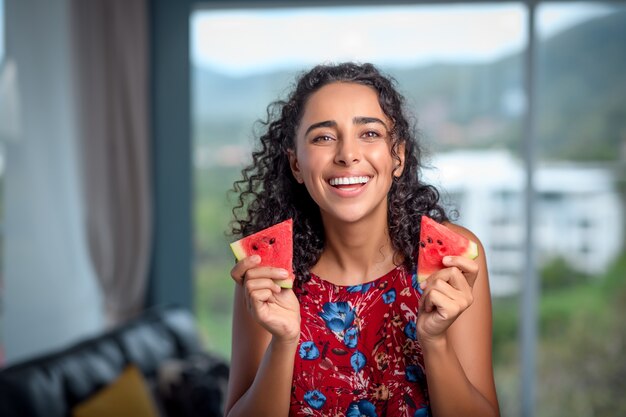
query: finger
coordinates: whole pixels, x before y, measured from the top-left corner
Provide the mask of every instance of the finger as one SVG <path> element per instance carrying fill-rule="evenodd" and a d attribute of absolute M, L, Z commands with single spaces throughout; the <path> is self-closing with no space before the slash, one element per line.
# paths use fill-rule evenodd
<path fill-rule="evenodd" d="M 428 286 L 432 286 L 434 282 L 440 280 L 444 282 L 448 282 L 451 276 L 450 275 L 446 268 L 445 268 L 431 274 L 428 278 L 420 283 L 420 289 L 425 290 Z"/>
<path fill-rule="evenodd" d="M 437 308 L 441 308 L 443 304 L 438 306 L 437 301 L 445 302 L 446 306 L 454 311 L 456 315 L 457 315 L 469 308 L 473 302 L 473 294 L 471 288 L 465 280 L 465 277 L 457 270 L 456 274 L 459 277 L 455 278 L 463 287 L 462 289 L 458 289 L 451 285 L 450 281 L 446 282 L 441 279 L 435 281 L 427 290 L 430 293 L 437 293 L 446 297 L 445 299 L 437 298 L 433 298 L 431 301 L 435 304 Z"/>
<path fill-rule="evenodd" d="M 245 276 L 245 281 L 251 280 L 264 279 L 268 278 L 274 280 L 283 280 L 289 277 L 289 273 L 286 269 L 271 267 L 258 267 L 247 270 Z"/>
<path fill-rule="evenodd" d="M 442 263 L 447 267 L 455 267 L 461 270 L 461 271 L 465 276 L 470 286 L 473 287 L 479 271 L 479 264 L 475 260 L 471 259 L 461 256 L 447 256 L 442 259 Z"/>
<path fill-rule="evenodd" d="M 471 303 L 471 297 L 466 297 L 456 290 L 452 289 L 451 292 L 448 286 L 447 291 L 443 291 L 438 288 L 429 288 L 428 295 L 424 308 L 427 313 L 436 310 L 439 315 L 444 318 L 456 317 L 468 308 Z M 453 296 L 450 295 L 452 291 Z"/>
<path fill-rule="evenodd" d="M 471 293 L 472 289 L 467 277 L 459 268 L 455 267 L 450 267 L 442 270 L 442 274 L 446 274 L 446 282 L 452 287 L 462 293 Z"/>
<path fill-rule="evenodd" d="M 456 300 L 451 299 L 448 295 L 441 292 L 437 290 L 432 290 L 429 298 L 433 306 L 431 311 L 436 310 L 436 314 L 444 321 L 456 318 L 461 310 L 459 305 Z"/>
<path fill-rule="evenodd" d="M 241 285 L 243 283 L 244 277 L 247 271 L 252 268 L 258 265 L 261 261 L 261 257 L 256 254 L 249 257 L 244 258 L 236 263 L 234 267 L 231 270 L 231 276 L 236 283 Z"/>
<path fill-rule="evenodd" d="M 270 289 L 266 288 L 262 288 L 254 291 L 250 293 L 250 297 L 252 306 L 258 305 L 269 301 L 273 295 L 273 293 Z"/>
<path fill-rule="evenodd" d="M 437 306 L 433 303 L 432 294 L 435 289 L 435 285 L 434 284 L 435 280 L 434 280 L 428 283 L 421 296 L 420 303 L 420 307 L 424 306 L 423 307 L 424 311 L 429 314 Z"/>
<path fill-rule="evenodd" d="M 445 305 L 444 298 L 449 298 L 448 296 L 434 288 L 430 288 L 424 299 L 424 311 L 427 313 L 431 313 L 441 308 Z"/>
<path fill-rule="evenodd" d="M 424 294 L 428 294 L 433 291 L 437 291 L 454 301 L 460 301 L 463 305 L 466 299 L 471 298 L 471 289 L 467 283 L 465 277 L 457 270 L 455 274 L 452 267 L 449 271 L 444 270 L 440 271 L 437 276 L 433 275 L 424 291 Z M 461 289 L 456 287 L 452 284 L 453 280 Z"/>
<path fill-rule="evenodd" d="M 281 293 L 281 288 L 273 279 L 269 278 L 265 278 L 249 279 L 249 278 L 244 281 L 244 286 L 247 292 L 251 293 L 251 292 L 262 289 L 270 289 L 273 293 Z"/>
<path fill-rule="evenodd" d="M 273 292 L 268 289 L 263 289 L 254 291 L 250 295 L 250 311 L 253 317 L 254 317 L 258 320 L 264 321 L 262 317 L 266 315 L 267 313 L 268 304 L 272 302 Z"/>

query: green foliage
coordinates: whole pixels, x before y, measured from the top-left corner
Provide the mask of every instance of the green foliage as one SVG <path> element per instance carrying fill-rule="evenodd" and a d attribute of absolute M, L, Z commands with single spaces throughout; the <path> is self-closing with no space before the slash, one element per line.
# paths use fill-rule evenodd
<path fill-rule="evenodd" d="M 626 415 L 626 399 L 623 395 L 626 390 L 626 360 L 623 356 L 626 346 L 626 322 L 622 319 L 626 313 L 626 256 L 625 253 L 605 276 L 600 278 L 601 284 L 581 284 L 576 288 L 563 290 L 561 295 L 554 294 L 542 301 L 541 321 L 554 321 L 555 310 L 559 316 L 561 331 L 549 331 L 542 334 L 539 355 L 539 405 L 541 417 L 574 416 L 591 415 L 601 417 Z"/>
<path fill-rule="evenodd" d="M 240 168 L 211 167 L 195 170 L 195 246 L 196 250 L 195 269 L 195 309 L 205 344 L 209 348 L 227 358 L 230 356 L 232 309 L 234 283 L 230 277 L 230 270 L 234 264 L 234 257 L 229 247 L 232 238 L 228 236 L 228 227 L 232 217 L 231 212 L 232 203 L 228 197 L 228 191 L 239 174 Z"/>
<path fill-rule="evenodd" d="M 507 297 L 505 298 L 497 298 L 493 300 L 493 354 L 495 363 L 501 363 L 506 361 L 511 352 L 511 346 L 517 341 L 519 325 L 519 303 L 517 297 Z"/>
<path fill-rule="evenodd" d="M 570 282 L 566 285 L 555 286 L 541 295 L 538 314 L 539 324 L 539 344 L 537 348 L 537 382 L 538 404 L 537 417 L 549 417 L 593 415 L 599 417 L 626 415 L 626 400 L 622 397 L 626 389 L 626 359 L 622 356 L 626 348 L 626 323 L 623 319 L 626 315 L 626 251 L 604 275 Z M 503 416 L 515 416 L 519 411 L 519 300 L 515 297 L 493 299 L 493 331 L 494 369 Z M 566 271 L 571 268 L 559 261 L 545 270 Z"/>
<path fill-rule="evenodd" d="M 543 291 L 550 291 L 568 287 L 569 286 L 583 282 L 587 277 L 574 269 L 563 257 L 556 257 L 545 263 L 540 272 L 541 282 L 541 287 Z"/>
<path fill-rule="evenodd" d="M 209 349 L 220 354 L 225 358 L 229 358 L 232 335 L 232 305 L 234 290 L 234 283 L 230 277 L 229 272 L 233 265 L 233 260 L 226 259 L 219 262 L 206 262 L 198 267 L 196 274 L 195 297 L 195 310 L 204 344 Z"/>

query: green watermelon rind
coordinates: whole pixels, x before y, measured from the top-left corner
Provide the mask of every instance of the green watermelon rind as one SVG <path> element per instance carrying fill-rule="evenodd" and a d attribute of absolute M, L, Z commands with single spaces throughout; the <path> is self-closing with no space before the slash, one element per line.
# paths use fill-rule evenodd
<path fill-rule="evenodd" d="M 275 282 L 282 288 L 289 289 L 293 288 L 293 282 L 295 282 L 291 279 L 287 279 L 283 280 L 279 280 Z"/>
<path fill-rule="evenodd" d="M 460 255 L 473 260 L 477 258 L 479 254 L 478 247 L 477 243 L 471 240 L 470 241 L 470 245 L 467 251 Z"/>
<path fill-rule="evenodd" d="M 231 243 L 230 242 L 230 247 L 238 262 L 246 257 L 247 255 L 242 242 L 248 238 L 253 235 L 250 235 Z M 291 272 L 292 277 L 287 279 L 274 281 L 282 288 L 289 289 L 293 288 L 293 283 L 295 278 Z M 272 227 L 277 226 L 278 225 L 270 226 Z M 260 233 L 264 231 L 262 231 L 257 232 Z M 290 219 L 286 221 L 290 221 Z M 264 230 L 270 229 L 268 228 Z"/>
<path fill-rule="evenodd" d="M 238 240 L 238 241 L 231 243 L 230 246 L 237 260 L 237 261 L 241 261 L 242 259 L 246 257 L 246 255 L 245 251 L 241 242 L 241 240 Z"/>
<path fill-rule="evenodd" d="M 462 253 L 456 256 L 461 256 L 472 260 L 477 258 L 479 254 L 478 246 L 476 242 L 460 234 L 449 229 L 447 229 L 448 232 L 462 237 L 468 241 L 468 248 Z M 418 264 L 418 268 L 417 277 L 418 283 L 425 281 L 428 277 L 439 270 L 439 268 L 424 272 L 420 273 Z"/>

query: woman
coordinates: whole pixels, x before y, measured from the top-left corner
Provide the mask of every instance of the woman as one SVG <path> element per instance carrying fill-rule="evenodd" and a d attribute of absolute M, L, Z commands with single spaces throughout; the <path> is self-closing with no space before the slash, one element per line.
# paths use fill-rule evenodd
<path fill-rule="evenodd" d="M 318 66 L 301 76 L 288 101 L 275 103 L 251 165 L 243 171 L 243 179 L 234 185 L 240 196 L 233 233 L 247 235 L 291 217 L 294 222 L 294 267 L 296 282 L 294 289 L 281 289 L 275 282 L 289 276 L 286 270 L 260 266 L 258 255 L 242 259 L 230 272 L 236 283 L 234 311 L 232 365 L 226 409 L 227 416 L 427 416 L 499 416 L 491 362 L 491 304 L 484 251 L 475 235 L 463 228 L 449 223 L 434 188 L 419 181 L 419 150 L 402 108 L 403 100 L 391 81 L 370 64 L 346 64 Z M 480 256 L 475 260 L 458 257 L 445 258 L 446 268 L 434 274 L 418 287 L 415 277 L 420 218 L 425 214 L 478 243 Z"/>

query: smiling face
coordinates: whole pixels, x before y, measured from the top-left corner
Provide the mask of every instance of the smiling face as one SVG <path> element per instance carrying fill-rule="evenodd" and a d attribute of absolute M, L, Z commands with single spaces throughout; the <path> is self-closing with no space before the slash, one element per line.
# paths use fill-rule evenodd
<path fill-rule="evenodd" d="M 290 163 L 294 178 L 305 185 L 312 198 L 320 206 L 322 217 L 327 221 L 356 222 L 373 216 L 387 219 L 387 195 L 391 186 L 393 175 L 400 175 L 402 168 L 392 156 L 391 122 L 380 107 L 376 91 L 370 87 L 354 83 L 332 83 L 321 88 L 309 97 L 300 123 L 296 132 L 295 149 L 290 154 Z M 403 147 L 399 145 L 398 154 L 402 162 L 404 156 Z"/>

